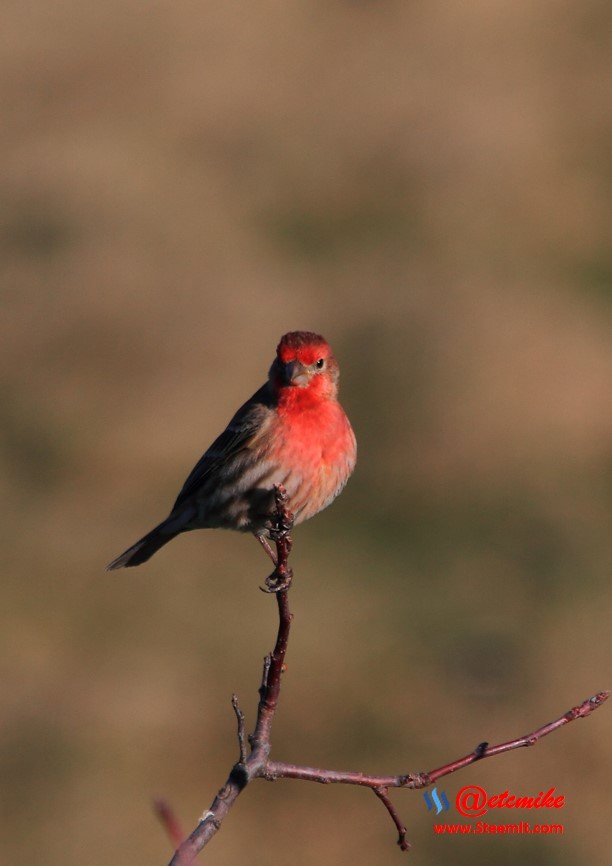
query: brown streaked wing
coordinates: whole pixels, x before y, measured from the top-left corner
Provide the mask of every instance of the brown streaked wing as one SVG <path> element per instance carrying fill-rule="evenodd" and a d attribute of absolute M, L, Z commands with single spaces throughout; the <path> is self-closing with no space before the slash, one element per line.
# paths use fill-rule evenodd
<path fill-rule="evenodd" d="M 172 508 L 172 513 L 196 492 L 203 482 L 207 479 L 227 461 L 244 449 L 250 447 L 257 435 L 262 432 L 271 409 L 276 405 L 269 383 L 266 383 L 237 411 L 226 428 L 207 450 L 189 474 Z"/>

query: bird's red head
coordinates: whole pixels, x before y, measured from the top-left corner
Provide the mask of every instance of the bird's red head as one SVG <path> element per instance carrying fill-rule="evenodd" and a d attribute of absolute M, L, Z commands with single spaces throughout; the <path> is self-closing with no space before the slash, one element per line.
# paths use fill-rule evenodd
<path fill-rule="evenodd" d="M 339 374 L 338 365 L 326 340 L 321 336 L 311 332 L 298 331 L 285 334 L 281 339 L 277 348 L 277 356 L 270 370 L 270 380 L 278 389 L 295 388 L 304 389 L 314 396 L 319 396 L 323 398 L 336 397 Z"/>

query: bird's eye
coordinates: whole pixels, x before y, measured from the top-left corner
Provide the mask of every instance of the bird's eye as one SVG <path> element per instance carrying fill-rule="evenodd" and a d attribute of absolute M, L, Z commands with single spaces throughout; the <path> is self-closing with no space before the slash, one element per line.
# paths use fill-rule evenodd
<path fill-rule="evenodd" d="M 321 358 L 316 361 L 315 366 L 317 370 L 321 370 L 324 368 L 325 364 L 325 359 Z"/>

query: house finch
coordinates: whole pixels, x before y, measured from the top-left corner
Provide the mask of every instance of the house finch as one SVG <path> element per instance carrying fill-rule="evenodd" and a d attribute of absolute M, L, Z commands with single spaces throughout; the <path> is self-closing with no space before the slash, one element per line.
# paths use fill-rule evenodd
<path fill-rule="evenodd" d="M 354 468 L 356 457 L 356 441 L 349 421 L 337 399 L 339 367 L 325 338 L 313 333 L 299 331 L 286 334 L 281 339 L 266 382 L 237 412 L 224 431 L 203 455 L 186 480 L 169 516 L 150 532 L 109 564 L 108 570 L 139 565 L 181 532 L 201 528 L 225 528 L 253 533 L 273 557 L 267 541 L 275 508 L 274 485 L 283 485 L 287 492 L 287 506 L 293 512 L 295 524 L 305 521 L 330 504 L 345 485 Z"/>

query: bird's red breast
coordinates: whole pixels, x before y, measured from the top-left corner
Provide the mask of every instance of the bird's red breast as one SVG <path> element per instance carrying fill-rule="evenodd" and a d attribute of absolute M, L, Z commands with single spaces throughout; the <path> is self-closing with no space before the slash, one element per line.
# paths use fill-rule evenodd
<path fill-rule="evenodd" d="M 344 487 L 354 468 L 356 459 L 356 440 L 347 416 L 337 400 L 324 399 L 303 389 L 307 392 L 299 396 L 282 394 L 277 410 L 278 426 L 276 440 L 271 452 L 272 460 L 288 471 L 289 506 L 294 513 L 297 523 L 307 519 L 326 507 Z"/>

